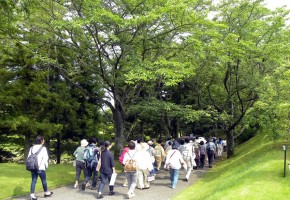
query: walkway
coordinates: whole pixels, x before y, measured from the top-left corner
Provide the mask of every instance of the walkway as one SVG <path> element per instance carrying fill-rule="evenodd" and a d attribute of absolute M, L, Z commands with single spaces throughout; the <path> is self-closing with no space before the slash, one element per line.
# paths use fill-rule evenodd
<path fill-rule="evenodd" d="M 135 192 L 136 196 L 131 199 L 136 200 L 146 200 L 150 199 L 167 200 L 171 199 L 175 195 L 194 183 L 201 177 L 202 177 L 205 172 L 207 168 L 200 170 L 202 169 L 192 171 L 192 173 L 189 182 L 183 181 L 184 175 L 184 171 L 181 169 L 179 179 L 176 189 L 170 189 L 169 171 L 160 170 L 157 174 L 155 181 L 151 182 L 151 186 L 149 189 L 141 190 L 136 188 Z M 73 180 L 71 185 L 67 186 L 53 189 L 52 191 L 54 192 L 53 196 L 49 198 L 44 198 L 42 193 L 37 193 L 38 200 L 44 199 L 47 200 L 89 200 L 96 199 L 97 194 L 97 190 L 86 189 L 85 191 L 73 188 Z M 117 178 L 114 191 L 117 193 L 113 196 L 108 196 L 108 186 L 106 185 L 103 193 L 104 199 L 113 200 L 120 200 L 127 199 L 126 192 L 127 194 L 127 187 L 122 187 L 125 177 L 124 173 L 120 173 Z M 22 197 L 12 198 L 19 200 L 25 200 L 29 199 L 29 195 Z M 38 182 L 40 185 L 40 179 Z"/>

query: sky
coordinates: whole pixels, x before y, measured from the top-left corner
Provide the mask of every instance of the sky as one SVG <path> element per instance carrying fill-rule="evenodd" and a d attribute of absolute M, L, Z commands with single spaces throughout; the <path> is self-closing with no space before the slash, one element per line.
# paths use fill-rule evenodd
<path fill-rule="evenodd" d="M 290 0 L 265 0 L 265 4 L 266 3 L 268 8 L 273 9 L 277 7 L 280 7 L 284 5 L 287 5 L 287 8 L 290 9 Z"/>

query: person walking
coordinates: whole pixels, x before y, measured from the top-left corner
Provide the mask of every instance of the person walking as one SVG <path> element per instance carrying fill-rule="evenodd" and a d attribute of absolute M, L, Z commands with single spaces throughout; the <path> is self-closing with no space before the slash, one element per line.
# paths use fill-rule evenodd
<path fill-rule="evenodd" d="M 159 139 L 156 146 L 155 146 L 154 150 L 153 154 L 154 153 L 156 165 L 157 171 L 160 170 L 161 164 L 163 160 L 165 157 L 165 152 L 162 146 L 161 145 L 162 141 L 160 140 Z"/>
<path fill-rule="evenodd" d="M 122 163 L 120 164 L 124 166 L 123 162 L 125 154 L 129 151 L 129 147 L 127 146 L 125 146 L 120 156 L 119 157 L 119 162 Z M 127 187 L 128 185 L 127 178 L 125 178 L 123 185 L 123 187 Z"/>
<path fill-rule="evenodd" d="M 127 195 L 128 199 L 129 199 L 135 196 L 134 190 L 135 190 L 137 183 L 137 167 L 138 163 L 136 163 L 137 153 L 135 149 L 135 145 L 134 141 L 130 141 L 128 145 L 129 149 L 129 150 L 125 155 L 123 161 L 125 174 L 128 182 L 128 190 Z M 133 166 L 136 168 L 130 171 L 126 170 L 126 167 L 131 160 L 132 162 L 130 163 L 134 163 L 137 165 Z"/>
<path fill-rule="evenodd" d="M 141 146 L 142 147 L 141 151 L 137 153 L 136 158 L 137 164 L 138 162 L 137 175 L 137 185 L 138 189 L 149 189 L 150 185 L 150 182 L 148 182 L 148 177 L 150 173 L 153 169 L 153 164 L 152 166 L 150 155 L 148 151 L 149 145 L 146 143 L 142 143 Z"/>
<path fill-rule="evenodd" d="M 205 164 L 206 152 L 206 147 L 204 143 L 204 141 L 200 141 L 199 149 L 200 155 L 200 168 L 203 169 Z"/>
<path fill-rule="evenodd" d="M 212 138 L 210 139 L 209 140 L 209 141 L 206 145 L 207 154 L 208 156 L 208 160 L 209 168 L 212 168 L 213 163 L 214 159 L 215 151 L 216 147 L 215 143 L 214 143 Z"/>
<path fill-rule="evenodd" d="M 38 166 L 38 170 L 32 170 L 31 172 L 32 182 L 31 180 L 30 195 L 30 200 L 37 200 L 37 199 L 34 193 L 35 191 L 35 187 L 37 182 L 38 176 L 39 176 L 42 182 L 42 185 L 44 193 L 44 197 L 49 197 L 54 193 L 49 191 L 48 190 L 48 189 L 46 177 L 46 170 L 48 167 L 48 154 L 47 150 L 45 146 L 43 146 L 45 141 L 43 137 L 43 136 L 38 135 L 35 140 L 35 144 L 30 148 L 29 152 L 28 157 L 32 154 L 34 154 L 39 151 L 38 156 L 37 154 Z"/>
<path fill-rule="evenodd" d="M 86 171 L 85 162 L 83 158 L 85 149 L 88 144 L 87 140 L 86 139 L 82 139 L 84 140 L 81 140 L 81 146 L 80 146 L 75 150 L 73 154 L 76 158 L 76 172 L 74 188 L 78 188 L 78 187 L 79 180 L 80 176 L 82 170 L 84 174 L 84 178 L 86 175 Z"/>
<path fill-rule="evenodd" d="M 183 165 L 185 169 L 187 167 L 185 162 L 183 159 L 181 154 L 178 149 L 179 147 L 179 145 L 177 141 L 174 141 L 172 145 L 172 149 L 168 151 L 168 153 L 166 157 L 165 166 L 170 166 L 170 175 L 171 187 L 172 189 L 176 188 L 176 187 L 178 180 L 179 175 L 179 171 L 182 165 Z"/>
<path fill-rule="evenodd" d="M 99 157 L 99 150 L 97 146 L 96 147 L 97 142 L 97 138 L 93 137 L 89 139 L 89 144 L 86 148 L 84 153 L 84 157 L 86 169 L 87 173 L 86 174 L 85 179 L 81 186 L 82 190 L 85 190 L 87 184 L 90 179 L 92 178 L 91 190 L 95 190 L 96 188 L 98 176 L 98 172 L 96 170 L 97 165 Z"/>
<path fill-rule="evenodd" d="M 100 159 L 99 162 L 101 162 L 100 173 L 101 182 L 98 188 L 98 194 L 97 199 L 99 199 L 103 198 L 103 194 L 102 193 L 108 179 L 109 184 L 113 173 L 115 173 L 115 168 L 113 155 L 111 151 L 110 152 L 111 145 L 109 141 L 105 141 L 104 144 L 104 149 L 101 153 Z M 113 185 L 109 185 L 109 195 L 113 195 L 115 194 Z"/>
<path fill-rule="evenodd" d="M 185 168 L 185 175 L 184 179 L 187 183 L 189 181 L 189 177 L 190 177 L 193 166 L 196 165 L 195 160 L 195 152 L 193 144 L 193 142 L 189 142 L 191 141 L 187 138 L 186 138 L 184 143 L 179 149 L 180 152 L 184 161 L 185 161 L 187 168 Z"/>

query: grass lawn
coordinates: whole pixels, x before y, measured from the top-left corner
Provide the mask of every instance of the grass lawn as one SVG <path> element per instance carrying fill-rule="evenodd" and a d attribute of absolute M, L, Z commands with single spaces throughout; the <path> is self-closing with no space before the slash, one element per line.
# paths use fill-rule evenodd
<path fill-rule="evenodd" d="M 31 181 L 31 176 L 30 172 L 26 170 L 24 164 L 2 163 L 0 165 L 0 186 L 1 190 L 0 195 L 0 199 L 6 198 L 19 195 L 29 194 Z M 65 164 L 67 165 L 49 165 L 49 168 L 47 170 L 47 180 L 49 189 L 60 186 L 74 183 L 75 169 L 72 165 Z M 36 191 L 42 191 L 42 185 L 39 177 L 36 186 Z"/>
<path fill-rule="evenodd" d="M 14 196 L 29 194 L 31 181 L 31 176 L 30 172 L 25 169 L 25 165 L 23 164 L 4 163 L 0 163 L 0 199 L 8 198 Z M 48 188 L 50 190 L 56 187 L 72 184 L 74 183 L 75 175 L 75 168 L 70 164 L 63 164 L 59 165 L 50 165 L 46 172 L 47 176 Z M 36 191 L 42 191 L 42 185 L 39 177 L 36 186 Z M 118 161 L 115 161 L 116 169 L 117 172 L 121 172 L 122 168 Z M 81 176 L 81 180 L 83 180 L 83 173 Z"/>
<path fill-rule="evenodd" d="M 290 171 L 288 168 L 288 160 L 286 163 L 286 177 L 284 177 L 284 152 L 282 149 L 282 142 L 271 142 L 263 136 L 259 135 L 239 147 L 234 158 L 224 160 L 216 165 L 212 169 L 208 170 L 205 176 L 179 194 L 174 197 L 174 200 L 184 199 L 205 200 L 277 200 L 290 200 Z"/>

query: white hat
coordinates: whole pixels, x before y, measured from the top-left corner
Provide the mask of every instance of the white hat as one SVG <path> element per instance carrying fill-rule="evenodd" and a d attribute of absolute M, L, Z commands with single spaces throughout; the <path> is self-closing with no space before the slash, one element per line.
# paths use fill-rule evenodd
<path fill-rule="evenodd" d="M 82 139 L 84 140 L 81 140 L 81 146 L 84 147 L 88 145 L 88 143 L 86 139 Z"/>

